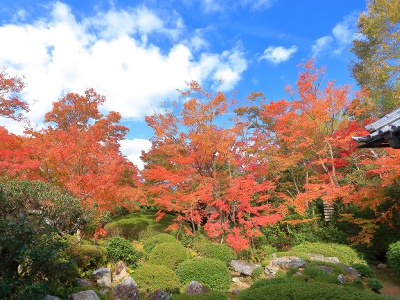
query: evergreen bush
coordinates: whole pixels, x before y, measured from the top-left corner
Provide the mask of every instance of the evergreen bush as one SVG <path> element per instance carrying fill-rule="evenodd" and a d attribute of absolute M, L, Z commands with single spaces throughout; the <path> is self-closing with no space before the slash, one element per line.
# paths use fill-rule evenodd
<path fill-rule="evenodd" d="M 171 242 L 163 243 L 156 245 L 151 251 L 148 256 L 148 260 L 149 264 L 158 265 L 164 265 L 168 267 L 173 270 L 177 269 L 178 264 L 188 259 L 188 254 L 185 247 L 183 247 L 180 243 L 176 242 Z"/>
<path fill-rule="evenodd" d="M 231 281 L 230 273 L 228 267 L 224 263 L 219 260 L 210 258 L 196 258 L 194 259 L 188 260 L 181 263 L 176 270 L 176 274 L 177 274 L 182 285 L 183 284 L 189 283 L 192 281 L 197 281 L 213 290 L 220 291 L 226 291 L 229 289 Z"/>
<path fill-rule="evenodd" d="M 179 293 L 180 285 L 178 277 L 171 269 L 163 265 L 153 265 L 149 264 L 141 266 L 135 270 L 134 277 L 139 287 L 140 292 L 145 293 L 151 293 L 158 289 L 161 289 L 169 293 Z"/>
<path fill-rule="evenodd" d="M 374 291 L 378 291 L 383 288 L 383 287 L 382 283 L 377 279 L 375 278 L 368 278 L 367 283 L 368 281 L 368 286 Z"/>
<path fill-rule="evenodd" d="M 202 257 L 209 258 L 214 258 L 219 260 L 223 262 L 228 266 L 234 257 L 233 250 L 232 252 L 231 248 L 224 244 L 203 243 L 205 244 L 202 244 L 197 247 L 197 251 Z"/>
<path fill-rule="evenodd" d="M 226 300 L 228 299 L 226 293 L 224 292 L 215 291 L 211 291 L 209 292 L 198 294 L 184 294 L 174 297 L 173 296 L 173 300 Z"/>
<path fill-rule="evenodd" d="M 151 251 L 156 245 L 167 242 L 175 242 L 179 244 L 180 243 L 176 238 L 171 235 L 165 233 L 161 233 L 150 237 L 145 241 L 143 249 L 148 253 L 151 252 Z"/>
<path fill-rule="evenodd" d="M 361 276 L 368 277 L 373 277 L 375 274 L 374 270 L 369 266 L 366 264 L 352 264 L 352 266 Z"/>
<path fill-rule="evenodd" d="M 397 242 L 390 244 L 389 247 L 387 254 L 387 261 L 390 267 L 399 275 L 400 275 L 400 241 L 397 241 Z"/>
<path fill-rule="evenodd" d="M 76 261 L 78 267 L 81 273 L 97 269 L 103 266 L 107 263 L 107 252 L 105 248 L 101 246 L 92 245 L 84 244 L 80 246 L 76 245 L 71 245 L 66 251 L 69 256 Z"/>
<path fill-rule="evenodd" d="M 308 276 L 313 279 L 317 277 L 322 276 L 324 275 L 324 271 L 317 266 L 307 266 L 304 270 L 302 274 Z"/>
<path fill-rule="evenodd" d="M 106 249 L 108 258 L 113 262 L 117 262 L 121 260 L 133 268 L 136 267 L 136 263 L 140 256 L 140 252 L 136 251 L 130 241 L 122 237 L 118 236 L 114 236 L 106 241 L 104 245 Z"/>

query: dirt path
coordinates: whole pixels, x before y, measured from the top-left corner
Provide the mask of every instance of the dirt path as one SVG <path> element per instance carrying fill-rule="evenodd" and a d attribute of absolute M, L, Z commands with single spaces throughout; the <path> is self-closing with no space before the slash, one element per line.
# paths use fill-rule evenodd
<path fill-rule="evenodd" d="M 400 300 L 400 277 L 396 276 L 392 270 L 388 269 L 385 270 L 375 269 L 375 273 L 376 273 L 375 277 L 382 283 L 383 287 L 379 292 L 383 295 L 391 296 L 391 300 L 392 299 Z"/>

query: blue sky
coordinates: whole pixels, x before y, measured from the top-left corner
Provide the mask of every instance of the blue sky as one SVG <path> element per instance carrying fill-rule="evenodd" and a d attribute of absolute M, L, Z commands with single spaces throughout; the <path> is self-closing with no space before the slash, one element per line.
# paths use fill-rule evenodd
<path fill-rule="evenodd" d="M 160 103 L 168 99 L 178 99 L 177 89 L 184 89 L 185 81 L 196 80 L 209 89 L 217 88 L 220 78 L 224 83 L 218 88 L 229 96 L 237 90 L 235 98 L 241 101 L 252 91 L 262 91 L 269 100 L 278 100 L 288 96 L 284 91 L 285 84 L 295 84 L 299 70 L 296 66 L 304 60 L 315 57 L 317 66 L 327 68 L 326 80 L 334 80 L 339 84 L 355 84 L 348 70 L 349 61 L 353 58 L 349 50 L 355 32 L 358 15 L 367 8 L 365 0 L 191 0 L 106 1 L 98 0 L 56 1 L 0 0 L 0 66 L 6 66 L 9 73 L 24 75 L 26 86 L 24 97 L 33 104 L 28 116 L 38 127 L 42 125 L 44 114 L 51 109 L 51 104 L 68 91 L 81 93 L 87 88 L 92 87 L 108 99 L 102 110 L 121 112 L 124 125 L 130 127 L 130 132 L 121 145 L 122 152 L 141 167 L 140 151 L 149 149 L 152 130 L 145 124 L 144 117 L 159 107 Z M 5 126 L 12 132 L 21 133 L 19 125 L 9 120 L 0 118 L 0 126 Z"/>

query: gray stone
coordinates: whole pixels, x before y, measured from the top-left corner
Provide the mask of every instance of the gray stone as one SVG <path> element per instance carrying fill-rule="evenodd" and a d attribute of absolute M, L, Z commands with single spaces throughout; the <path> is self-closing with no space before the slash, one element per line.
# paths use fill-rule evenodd
<path fill-rule="evenodd" d="M 122 261 L 118 261 L 120 262 L 117 262 L 113 270 L 112 275 L 112 282 L 114 283 L 119 281 L 125 277 L 128 276 L 128 272 L 127 272 L 125 263 Z"/>
<path fill-rule="evenodd" d="M 93 272 L 94 277 L 95 276 L 97 283 L 100 287 L 111 287 L 111 272 L 109 268 L 101 268 Z"/>
<path fill-rule="evenodd" d="M 86 290 L 88 291 L 84 291 L 77 293 L 76 293 L 69 295 L 68 300 L 100 300 L 100 299 L 97 295 L 93 290 Z"/>
<path fill-rule="evenodd" d="M 140 299 L 139 294 L 138 287 L 136 283 L 133 278 L 127 276 L 118 284 L 113 287 L 112 290 L 113 299 L 117 300 L 121 299 L 138 300 Z"/>
<path fill-rule="evenodd" d="M 316 266 L 324 272 L 324 273 L 329 274 L 333 273 L 333 269 L 332 267 L 324 266 Z"/>
<path fill-rule="evenodd" d="M 340 263 L 339 259 L 336 257 L 326 257 L 325 256 L 324 261 L 327 262 L 338 264 Z"/>
<path fill-rule="evenodd" d="M 232 260 L 230 264 L 230 265 L 235 271 L 245 275 L 251 276 L 253 272 L 258 266 L 249 262 L 242 260 Z"/>
<path fill-rule="evenodd" d="M 151 294 L 150 300 L 169 300 L 171 299 L 169 295 L 161 289 L 156 290 L 152 295 Z"/>
<path fill-rule="evenodd" d="M 361 277 L 360 273 L 358 271 L 351 267 L 347 265 L 342 264 L 338 264 L 345 272 L 348 275 L 355 277 Z"/>
<path fill-rule="evenodd" d="M 76 282 L 81 286 L 88 287 L 92 285 L 92 282 L 89 281 L 85 279 L 77 278 L 76 277 Z"/>
<path fill-rule="evenodd" d="M 276 274 L 279 269 L 279 268 L 268 266 L 266 266 L 264 271 L 266 275 L 272 278 L 274 278 Z"/>
<path fill-rule="evenodd" d="M 338 276 L 338 280 L 340 284 L 344 284 L 347 280 L 346 276 L 342 274 L 339 274 Z"/>
<path fill-rule="evenodd" d="M 291 256 L 283 256 L 285 257 L 275 258 L 270 262 L 270 266 L 273 267 L 278 267 L 282 269 L 297 268 L 305 267 L 306 263 L 303 259 L 297 257 Z"/>
<path fill-rule="evenodd" d="M 381 263 L 376 266 L 378 270 L 379 269 L 386 270 L 388 267 L 386 264 Z"/>
<path fill-rule="evenodd" d="M 323 260 L 325 259 L 323 255 L 319 254 L 311 253 L 306 254 L 308 255 L 311 260 L 321 261 L 325 261 Z"/>
<path fill-rule="evenodd" d="M 196 281 L 192 281 L 187 287 L 185 293 L 190 295 L 193 294 L 200 294 L 206 292 L 206 291 L 202 284 Z"/>
<path fill-rule="evenodd" d="M 231 281 L 234 282 L 241 282 L 241 279 L 243 278 L 239 277 L 233 277 Z"/>
<path fill-rule="evenodd" d="M 58 297 L 49 295 L 46 295 L 44 299 L 43 297 L 43 300 L 60 300 Z"/>

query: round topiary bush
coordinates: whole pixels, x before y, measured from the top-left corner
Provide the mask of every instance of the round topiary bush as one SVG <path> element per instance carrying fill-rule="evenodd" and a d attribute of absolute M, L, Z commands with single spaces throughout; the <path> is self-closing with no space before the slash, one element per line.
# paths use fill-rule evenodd
<path fill-rule="evenodd" d="M 156 235 L 155 235 L 147 239 L 144 244 L 144 250 L 149 253 L 156 245 L 163 243 L 170 242 L 174 242 L 179 243 L 179 241 L 177 239 L 170 235 L 165 233 L 161 233 Z"/>
<path fill-rule="evenodd" d="M 124 238 L 116 236 L 107 240 L 104 245 L 106 249 L 108 258 L 113 262 L 117 262 L 121 260 L 132 267 L 136 267 L 136 262 L 140 256 L 140 253 L 136 251 L 130 241 Z"/>
<path fill-rule="evenodd" d="M 149 264 L 158 265 L 164 265 L 168 267 L 173 270 L 177 269 L 178 264 L 188 259 L 188 254 L 185 248 L 179 243 L 175 242 L 171 242 L 163 243 L 156 245 L 151 251 L 148 257 Z"/>
<path fill-rule="evenodd" d="M 368 286 L 374 291 L 378 291 L 383 288 L 383 287 L 382 283 L 377 279 L 375 278 L 368 278 L 367 283 L 368 281 Z"/>
<path fill-rule="evenodd" d="M 361 276 L 368 277 L 373 277 L 375 274 L 374 270 L 372 268 L 365 264 L 353 264 L 352 266 Z"/>
<path fill-rule="evenodd" d="M 179 293 L 180 285 L 178 277 L 171 269 L 163 265 L 153 265 L 149 264 L 139 267 L 135 272 L 134 277 L 139 287 L 140 292 L 145 293 L 149 293 L 153 292 L 158 289 L 161 289 L 169 293 Z"/>
<path fill-rule="evenodd" d="M 69 249 L 68 248 L 66 252 L 71 258 L 75 260 L 80 271 L 81 272 L 85 272 L 90 270 L 94 270 L 106 264 L 107 260 L 107 252 L 105 248 L 100 246 L 84 244 L 80 246 L 75 245 L 71 245 Z"/>
<path fill-rule="evenodd" d="M 202 257 L 209 258 L 214 258 L 219 260 L 223 262 L 227 265 L 229 265 L 231 261 L 234 257 L 234 255 L 232 251 L 228 246 L 224 244 L 220 244 L 204 243 L 205 244 L 201 244 L 197 247 L 197 251 Z"/>
<path fill-rule="evenodd" d="M 389 245 L 389 248 L 387 254 L 387 261 L 390 267 L 399 275 L 400 275 L 400 241 L 399 241 Z"/>
<path fill-rule="evenodd" d="M 192 281 L 197 281 L 213 290 L 222 291 L 226 291 L 229 289 L 231 281 L 230 273 L 228 267 L 224 263 L 219 260 L 210 258 L 196 258 L 194 259 L 188 260 L 181 263 L 176 270 L 176 274 L 177 274 L 182 285 L 183 284 L 189 283 Z"/>

